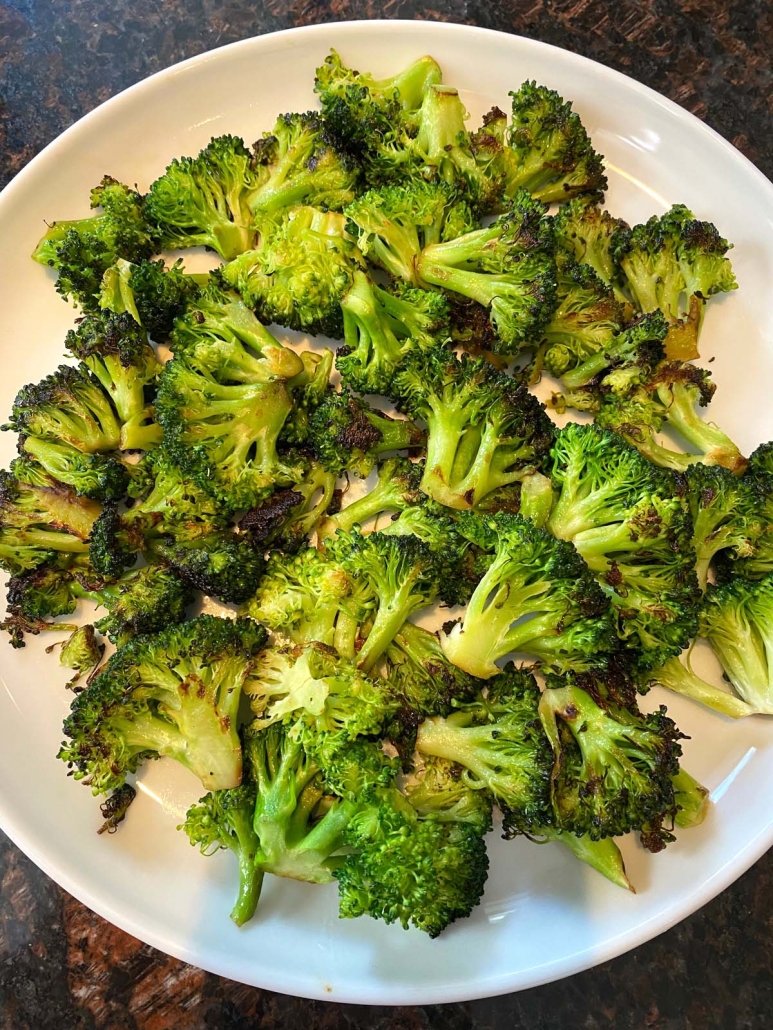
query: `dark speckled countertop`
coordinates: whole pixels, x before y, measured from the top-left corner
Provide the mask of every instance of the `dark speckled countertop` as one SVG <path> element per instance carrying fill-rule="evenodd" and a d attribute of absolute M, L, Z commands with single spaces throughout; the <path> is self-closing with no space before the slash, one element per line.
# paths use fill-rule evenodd
<path fill-rule="evenodd" d="M 209 1030 L 359 1028 L 398 1030 L 766 1030 L 773 1025 L 773 854 L 768 855 L 714 902 L 661 937 L 616 960 L 562 982 L 502 998 L 455 1005 L 396 1009 L 345 1006 L 294 999 L 238 985 L 168 958 L 105 923 L 61 890 L 0 835 L 0 1030 Z M 322 21 L 373 17 L 440 18 L 526 35 L 581 53 L 625 72 L 666 95 L 712 125 L 769 175 L 773 175 L 773 7 L 768 0 L 442 0 L 425 7 L 414 0 L 267 0 L 263 3 L 224 0 L 0 0 L 0 187 L 10 180 L 42 147 L 98 103 L 161 68 L 214 47 L 260 33 Z"/>

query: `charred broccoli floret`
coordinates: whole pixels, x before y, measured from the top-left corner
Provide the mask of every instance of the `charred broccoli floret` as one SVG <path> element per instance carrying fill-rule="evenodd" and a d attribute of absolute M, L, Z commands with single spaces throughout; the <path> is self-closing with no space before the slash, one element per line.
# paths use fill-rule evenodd
<path fill-rule="evenodd" d="M 292 553 L 308 543 L 309 535 L 314 532 L 336 501 L 336 476 L 317 462 L 311 462 L 302 481 L 295 484 L 293 488 L 278 491 L 261 505 L 246 512 L 239 521 L 239 527 L 255 548 L 270 546 Z"/>
<path fill-rule="evenodd" d="M 376 286 L 364 272 L 356 272 L 351 288 L 341 302 L 344 344 L 337 352 L 336 364 L 345 385 L 360 392 L 394 395 L 394 378 L 409 356 L 443 349 L 450 337 L 447 302 L 441 294 L 412 288 L 396 289 L 391 292 Z"/>
<path fill-rule="evenodd" d="M 460 823 L 469 825 L 482 835 L 492 830 L 492 799 L 485 790 L 473 789 L 464 781 L 464 769 L 460 765 L 441 758 L 429 756 L 423 760 L 421 776 L 406 786 L 405 793 L 410 803 L 422 819 L 432 820 L 443 823 Z"/>
<path fill-rule="evenodd" d="M 557 243 L 579 262 L 590 266 L 605 284 L 615 289 L 618 271 L 611 252 L 612 239 L 616 233 L 626 231 L 629 227 L 623 220 L 613 217 L 596 202 L 586 197 L 579 197 L 564 205 L 555 216 L 554 223 Z M 623 296 L 616 291 L 619 299 Z"/>
<path fill-rule="evenodd" d="M 201 288 L 200 281 L 209 277 L 186 274 L 180 260 L 167 269 L 162 260 L 133 263 L 120 259 L 104 273 L 99 298 L 100 308 L 118 315 L 128 312 L 147 332 L 154 340 L 161 342 L 166 340 L 175 321 L 196 298 Z"/>
<path fill-rule="evenodd" d="M 423 716 L 448 715 L 457 702 L 470 701 L 481 686 L 480 682 L 449 661 L 442 649 L 437 635 L 406 621 L 394 638 L 386 653 L 390 690 L 405 702 L 409 708 Z"/>
<path fill-rule="evenodd" d="M 309 422 L 311 445 L 325 468 L 339 475 L 348 470 L 360 475 L 368 475 L 379 456 L 392 451 L 416 449 L 424 444 L 424 434 L 413 422 L 403 419 L 394 419 L 372 408 L 363 400 L 346 391 L 341 393 L 331 392 L 312 414 Z"/>
<path fill-rule="evenodd" d="M 93 625 L 83 625 L 74 630 L 62 646 L 59 655 L 60 665 L 74 671 L 74 675 L 66 685 L 71 688 L 75 686 L 84 674 L 93 672 L 99 664 L 104 653 L 105 645 L 99 641 Z"/>
<path fill-rule="evenodd" d="M 182 622 L 185 618 L 187 608 L 194 599 L 193 591 L 173 569 L 155 564 L 141 567 L 126 574 L 114 584 L 107 584 L 94 591 L 81 589 L 77 592 L 82 596 L 90 597 L 109 610 L 109 615 L 96 621 L 96 628 L 119 646 L 136 635 L 159 632 L 171 624 Z"/>
<path fill-rule="evenodd" d="M 52 223 L 38 244 L 32 256 L 36 261 L 53 268 L 58 272 L 57 290 L 66 299 L 72 299 L 84 309 L 95 309 L 103 273 L 119 258 L 131 261 L 141 261 L 150 257 L 160 247 L 155 232 L 149 223 L 144 199 L 140 194 L 106 175 L 99 185 L 91 191 L 91 208 L 102 208 L 101 214 L 74 221 L 59 221 Z"/>
<path fill-rule="evenodd" d="M 211 248 L 227 261 L 253 246 L 255 235 L 252 222 L 251 204 L 266 176 L 240 138 L 228 134 L 213 139 L 195 158 L 187 157 L 173 160 L 164 173 L 150 187 L 145 206 L 147 216 L 160 236 L 162 248 L 184 248 L 202 245 Z"/>
<path fill-rule="evenodd" d="M 651 821 L 675 811 L 673 776 L 678 772 L 681 749 L 678 740 L 682 736 L 663 708 L 647 716 L 631 708 L 599 703 L 570 680 L 565 686 L 557 679 L 549 679 L 547 688 L 540 697 L 539 716 L 553 751 L 554 761 L 551 782 L 551 803 L 553 820 L 558 828 L 597 840 L 643 828 Z"/>
<path fill-rule="evenodd" d="M 20 450 L 36 462 L 53 478 L 71 488 L 78 494 L 96 501 L 113 502 L 121 500 L 126 493 L 129 483 L 129 474 L 123 461 L 117 455 L 100 453 L 85 453 L 67 443 L 60 443 L 34 436 L 25 436 L 20 439 Z"/>
<path fill-rule="evenodd" d="M 475 508 L 493 491 L 520 480 L 537 466 L 552 443 L 553 427 L 542 406 L 526 388 L 482 359 L 472 359 L 465 355 L 459 360 L 452 354 L 430 354 L 423 360 L 411 361 L 397 376 L 394 387 L 409 415 L 426 420 L 428 428 L 427 455 L 421 489 L 439 503 L 455 509 Z"/>
<path fill-rule="evenodd" d="M 558 540 L 520 515 L 499 514 L 488 516 L 468 515 L 460 523 L 461 532 L 494 556 L 472 596 L 463 617 L 442 640 L 443 651 L 452 662 L 472 675 L 488 680 L 499 672 L 496 662 L 514 650 L 538 656 L 546 665 L 561 668 L 582 668 L 597 659 L 597 654 L 609 648 L 612 631 L 608 610 L 609 602 L 573 546 Z"/>
<path fill-rule="evenodd" d="M 162 756 L 173 757 L 200 778 L 205 787 L 217 790 L 239 786 L 242 776 L 242 752 L 236 725 L 242 688 L 257 655 L 267 640 L 264 628 L 248 619 L 232 620 L 203 615 L 152 635 L 137 637 L 118 650 L 88 688 L 76 698 L 63 728 L 66 737 L 58 756 L 70 766 L 76 779 L 82 779 L 98 794 L 120 787 L 127 773 L 134 772 L 143 760 Z"/>
<path fill-rule="evenodd" d="M 559 373 L 564 387 L 571 391 L 591 385 L 597 377 L 604 375 L 600 385 L 602 391 L 612 390 L 619 393 L 629 383 L 633 386 L 649 377 L 664 357 L 663 343 L 668 331 L 668 326 L 661 313 L 657 311 L 639 317 L 606 341 L 604 345 L 583 357 L 580 363 Z M 547 367 L 549 350 L 545 357 Z"/>

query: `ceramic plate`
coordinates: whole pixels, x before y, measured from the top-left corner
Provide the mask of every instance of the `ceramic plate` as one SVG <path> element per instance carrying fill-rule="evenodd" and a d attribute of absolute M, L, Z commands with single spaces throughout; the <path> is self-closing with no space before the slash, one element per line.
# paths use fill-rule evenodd
<path fill-rule="evenodd" d="M 438 940 L 366 919 L 339 921 L 335 886 L 323 888 L 268 877 L 256 919 L 239 931 L 228 918 L 237 873 L 230 853 L 204 860 L 175 828 L 201 788 L 169 760 L 150 764 L 140 776 L 138 797 L 118 834 L 97 836 L 98 810 L 88 789 L 73 782 L 55 757 L 70 696 L 64 688 L 66 674 L 35 640 L 21 653 L 0 645 L 0 826 L 58 883 L 95 911 L 143 941 L 190 963 L 245 983 L 308 997 L 377 1004 L 442 1003 L 513 991 L 578 972 L 644 942 L 699 908 L 747 869 L 773 841 L 773 732 L 761 717 L 734 724 L 679 698 L 668 697 L 670 712 L 690 738 L 685 744 L 685 765 L 711 789 L 714 805 L 707 820 L 657 857 L 647 856 L 634 841 L 624 841 L 626 864 L 639 893 L 629 896 L 577 862 L 559 846 L 490 838 L 491 874 L 481 907 Z M 50 272 L 28 259 L 48 220 L 86 215 L 89 189 L 107 173 L 145 189 L 174 156 L 194 153 L 215 134 L 236 133 L 251 141 L 270 127 L 279 113 L 313 107 L 313 72 L 333 45 L 348 63 L 386 76 L 426 52 L 440 61 L 446 81 L 459 87 L 474 126 L 493 103 L 508 107 L 507 93 L 531 77 L 571 98 L 608 165 L 610 210 L 634 222 L 683 201 L 736 244 L 732 256 L 741 290 L 710 305 L 701 347 L 720 387 L 711 414 L 747 450 L 773 436 L 769 386 L 773 379 L 773 317 L 769 302 L 773 268 L 773 186 L 733 147 L 676 105 L 624 76 L 576 55 L 519 37 L 448 24 L 391 21 L 320 25 L 244 41 L 187 61 L 131 88 L 74 125 L 24 169 L 0 197 L 0 361 L 0 414 L 9 411 L 17 387 L 50 371 L 63 353 L 63 337 L 74 315 L 53 290 Z M 4 464 L 12 458 L 13 437 L 0 437 Z"/>

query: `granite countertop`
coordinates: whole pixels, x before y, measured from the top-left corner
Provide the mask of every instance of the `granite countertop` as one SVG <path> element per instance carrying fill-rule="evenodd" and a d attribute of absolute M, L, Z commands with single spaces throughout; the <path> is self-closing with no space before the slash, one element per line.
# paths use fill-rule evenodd
<path fill-rule="evenodd" d="M 164 956 L 106 923 L 61 890 L 0 834 L 0 1030 L 91 1030 L 189 1030 L 263 1028 L 379 1028 L 383 1030 L 521 1030 L 768 1030 L 773 1018 L 773 853 L 768 854 L 719 898 L 666 934 L 620 958 L 561 982 L 502 998 L 455 1005 L 396 1009 L 345 1006 L 294 999 L 238 985 Z M 41 148 L 94 106 L 158 69 L 219 45 L 264 32 L 327 20 L 384 17 L 445 19 L 526 35 L 581 53 L 625 72 L 665 94 L 710 124 L 773 177 L 773 6 L 764 0 L 441 0 L 426 6 L 412 0 L 267 0 L 262 4 L 231 0 L 0 0 L 0 186 L 5 185 Z"/>

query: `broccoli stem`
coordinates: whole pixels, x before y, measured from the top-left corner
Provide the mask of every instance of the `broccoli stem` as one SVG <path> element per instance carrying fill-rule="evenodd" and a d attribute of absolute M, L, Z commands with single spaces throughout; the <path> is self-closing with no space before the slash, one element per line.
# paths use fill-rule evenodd
<path fill-rule="evenodd" d="M 344 508 L 334 516 L 326 520 L 319 529 L 320 539 L 330 538 L 339 529 L 348 533 L 356 525 L 362 526 L 370 519 L 384 512 L 400 510 L 404 505 L 402 500 L 404 492 L 402 486 L 397 486 L 391 479 L 377 484 L 373 490 Z"/>
<path fill-rule="evenodd" d="M 709 802 L 709 791 L 704 787 L 684 769 L 680 770 L 672 779 L 677 805 L 677 812 L 675 818 L 676 825 L 682 828 L 687 828 L 699 825 L 703 822 L 707 813 Z"/>
<path fill-rule="evenodd" d="M 498 292 L 499 283 L 494 275 L 449 267 L 441 263 L 432 263 L 426 251 L 421 256 L 418 264 L 419 274 L 424 283 L 445 289 L 475 301 L 486 307 L 490 307 Z M 434 245 L 440 247 L 448 244 Z"/>
<path fill-rule="evenodd" d="M 107 269 L 102 278 L 99 299 L 100 308 L 109 310 L 117 314 L 123 313 L 128 311 L 138 324 L 142 324 L 136 305 L 133 291 L 130 285 L 130 280 L 134 265 L 120 257 L 115 264 Z"/>
<path fill-rule="evenodd" d="M 678 657 L 670 658 L 653 676 L 653 681 L 674 692 L 680 694 L 733 719 L 739 719 L 756 713 L 755 708 L 731 694 L 708 683 L 682 664 Z"/>
<path fill-rule="evenodd" d="M 692 392 L 679 384 L 664 384 L 659 385 L 657 389 L 658 397 L 667 409 L 667 419 L 669 424 L 679 431 L 686 440 L 701 451 L 707 463 L 721 465 L 738 475 L 742 473 L 748 463 L 732 440 L 716 426 L 703 420 L 695 410 L 695 402 Z"/>
<path fill-rule="evenodd" d="M 147 422 L 147 419 L 152 417 L 153 408 L 142 411 L 131 420 L 125 423 L 121 428 L 120 441 L 119 445 L 121 450 L 129 451 L 134 450 L 149 450 L 158 446 L 162 439 L 162 431 L 161 426 L 154 422 Z"/>
<path fill-rule="evenodd" d="M 79 554 L 89 552 L 89 545 L 87 541 L 68 533 L 64 533 L 50 530 L 24 529 L 17 532 L 19 544 L 27 546 L 33 546 L 48 550 Z"/>
<path fill-rule="evenodd" d="M 540 828 L 539 835 L 545 837 L 547 841 L 556 841 L 566 846 L 576 858 L 588 865 L 616 885 L 635 894 L 635 890 L 627 875 L 622 855 L 613 838 L 607 837 L 596 842 L 586 835 L 579 836 L 569 832 L 560 832 L 552 828 Z"/>
<path fill-rule="evenodd" d="M 534 472 L 523 478 L 521 485 L 520 502 L 520 515 L 530 519 L 538 528 L 544 528 L 549 518 L 554 501 L 554 497 L 551 480 L 538 472 Z"/>
<path fill-rule="evenodd" d="M 356 652 L 356 642 L 359 626 L 357 619 L 343 609 L 338 612 L 333 638 L 333 645 L 335 649 L 342 658 L 354 659 Z"/>
<path fill-rule="evenodd" d="M 384 319 L 380 317 L 370 282 L 362 272 L 354 275 L 353 285 L 341 302 L 343 316 L 344 336 L 345 345 L 353 351 L 361 349 L 360 335 L 364 335 L 368 339 L 369 349 L 377 355 L 376 363 L 385 363 L 397 366 L 400 361 L 402 350 L 400 343 Z"/>

